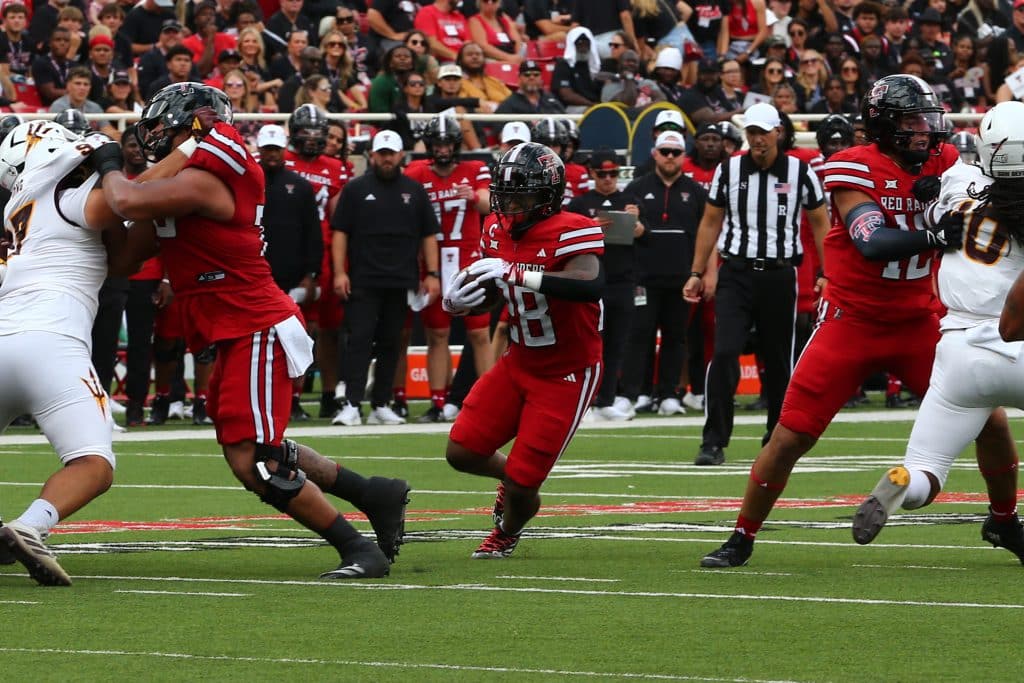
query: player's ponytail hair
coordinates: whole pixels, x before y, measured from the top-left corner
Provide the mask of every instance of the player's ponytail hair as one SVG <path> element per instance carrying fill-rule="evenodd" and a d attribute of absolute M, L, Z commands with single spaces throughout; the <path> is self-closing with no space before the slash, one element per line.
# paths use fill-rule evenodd
<path fill-rule="evenodd" d="M 1000 178 L 995 180 L 986 188 L 976 193 L 972 187 L 968 189 L 968 194 L 980 202 L 976 211 L 994 219 L 1020 245 L 1024 248 L 1024 178 Z"/>

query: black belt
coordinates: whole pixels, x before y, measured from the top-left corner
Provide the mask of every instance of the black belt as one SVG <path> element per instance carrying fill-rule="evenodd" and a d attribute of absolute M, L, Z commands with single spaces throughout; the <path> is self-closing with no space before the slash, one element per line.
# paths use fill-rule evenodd
<path fill-rule="evenodd" d="M 722 258 L 734 267 L 738 269 L 748 269 L 756 271 L 774 270 L 793 267 L 799 264 L 798 259 L 794 258 L 790 259 L 777 258 L 773 259 L 759 258 L 750 258 L 721 254 Z"/>

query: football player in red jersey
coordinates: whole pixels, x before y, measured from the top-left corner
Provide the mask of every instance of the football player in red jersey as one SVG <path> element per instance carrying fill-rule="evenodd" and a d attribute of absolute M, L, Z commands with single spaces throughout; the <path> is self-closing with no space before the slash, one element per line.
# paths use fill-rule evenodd
<path fill-rule="evenodd" d="M 605 279 L 600 257 L 603 253 L 603 230 L 592 218 L 560 211 L 565 182 L 564 165 L 556 152 L 537 143 L 523 143 L 506 152 L 499 162 L 490 188 L 492 213 L 485 221 L 481 243 L 482 258 L 467 269 L 477 278 L 468 283 L 461 270 L 451 284 L 443 303 L 448 312 L 460 315 L 481 304 L 485 295 L 479 282 L 495 279 L 504 295 L 509 313 L 510 347 L 491 370 L 478 380 L 468 395 L 450 433 L 445 457 L 456 470 L 500 480 L 494 512 L 495 528 L 471 556 L 478 559 L 509 557 L 525 525 L 540 509 L 539 488 L 567 446 L 597 391 L 602 375 L 601 294 Z M 496 450 L 515 438 L 515 444 L 507 456 Z"/>
<path fill-rule="evenodd" d="M 458 160 L 463 137 L 458 122 L 451 116 L 439 115 L 427 123 L 422 136 L 430 159 L 414 162 L 406 168 L 406 175 L 422 184 L 427 192 L 442 231 L 438 239 L 442 288 L 462 268 L 479 258 L 480 216 L 488 212 L 490 204 L 489 189 L 491 177 L 488 167 L 482 161 Z M 432 404 L 427 412 L 419 418 L 420 422 L 444 422 L 444 407 L 451 378 L 452 359 L 449 347 L 450 315 L 443 310 L 440 297 L 421 312 L 427 340 L 427 372 Z M 489 314 L 466 316 L 464 320 L 469 343 L 472 347 L 477 376 L 482 376 L 491 366 Z"/>
<path fill-rule="evenodd" d="M 532 142 L 544 145 L 556 152 L 563 161 L 565 167 L 566 185 L 563 201 L 563 207 L 567 205 L 574 197 L 582 195 L 589 190 L 589 173 L 584 165 L 571 163 L 566 155 L 571 143 L 568 126 L 562 121 L 554 119 L 543 119 L 532 125 L 531 132 L 531 138 Z"/>
<path fill-rule="evenodd" d="M 870 373 L 889 368 L 898 374 L 920 396 L 926 391 L 939 335 L 938 318 L 932 305 L 931 262 L 945 246 L 960 246 L 963 228 L 927 227 L 922 219 L 926 203 L 937 196 L 937 177 L 957 160 L 957 149 L 942 142 L 947 137 L 942 107 L 930 86 L 918 77 L 900 74 L 878 79 L 864 101 L 863 116 L 873 144 L 846 149 L 832 155 L 824 166 L 825 189 L 831 192 L 832 226 L 825 240 L 825 271 L 829 280 L 822 297 L 817 326 L 792 375 L 777 426 L 752 467 L 734 532 L 726 543 L 700 560 L 703 567 L 721 568 L 745 565 L 752 553 L 755 537 L 782 491 L 797 460 L 812 447 L 843 404 Z M 996 409 L 977 440 L 979 464 L 994 500 L 1005 500 L 1005 483 L 1016 476 L 1016 455 L 1004 410 Z M 935 480 L 932 497 L 940 490 Z"/>
<path fill-rule="evenodd" d="M 335 399 L 335 387 L 338 381 L 338 337 L 342 319 L 342 306 L 333 288 L 333 275 L 330 254 L 331 237 L 330 220 L 337 205 L 341 190 L 349 178 L 348 170 L 342 161 L 325 153 L 328 139 L 329 122 L 326 113 L 311 103 L 297 107 L 288 120 L 289 145 L 285 152 L 285 164 L 287 168 L 299 174 L 313 185 L 324 241 L 324 255 L 319 274 L 309 274 L 321 292 L 318 301 L 307 301 L 301 309 L 309 327 L 316 328 L 316 359 L 321 378 L 321 401 L 319 417 L 333 417 L 339 408 Z M 298 395 L 293 395 L 292 419 L 309 419 L 299 404 Z"/>
<path fill-rule="evenodd" d="M 402 540 L 408 485 L 403 480 L 374 477 L 367 479 L 282 436 L 290 416 L 292 379 L 303 375 L 312 361 L 312 342 L 306 334 L 296 305 L 273 281 L 264 250 L 260 217 L 264 200 L 264 175 L 230 120 L 230 104 L 222 91 L 192 82 L 166 86 L 145 105 L 137 129 L 143 149 L 155 160 L 190 145 L 188 161 L 177 176 L 138 184 L 124 178 L 119 157 L 97 154 L 95 162 L 103 181 L 103 193 L 114 212 L 136 222 L 128 237 L 145 257 L 159 246 L 168 276 L 180 302 L 186 339 L 195 349 L 215 344 L 217 355 L 206 406 L 215 423 L 217 439 L 236 478 L 267 503 L 324 537 L 342 557 L 339 567 L 320 576 L 331 580 L 385 577 Z M 377 544 L 362 537 L 324 497 L 323 490 L 351 502 L 367 515 L 377 535 Z"/>

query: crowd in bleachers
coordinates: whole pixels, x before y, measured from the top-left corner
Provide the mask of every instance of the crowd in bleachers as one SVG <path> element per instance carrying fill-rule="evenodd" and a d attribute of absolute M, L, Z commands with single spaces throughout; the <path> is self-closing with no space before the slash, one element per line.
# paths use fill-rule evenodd
<path fill-rule="evenodd" d="M 0 41 L 0 105 L 17 112 L 77 108 L 85 112 L 135 112 L 160 86 L 185 80 L 200 80 L 224 89 L 239 112 L 287 112 L 308 101 L 330 112 L 431 113 L 454 107 L 466 112 L 573 113 L 607 100 L 635 108 L 663 100 L 678 105 L 695 125 L 725 119 L 760 101 L 771 101 L 785 113 L 853 113 L 868 86 L 882 76 L 896 72 L 915 73 L 930 82 L 949 111 L 979 111 L 1024 91 L 1014 76 L 1024 41 L 1024 4 L 1007 0 L 887 0 L 767 0 L 610 0 L 201 0 L 144 0 L 136 4 L 119 0 L 37 0 L 30 4 L 3 2 Z M 79 67 L 89 70 L 91 84 L 85 98 L 68 83 Z M 493 145 L 495 131 L 477 126 L 465 145 Z"/>

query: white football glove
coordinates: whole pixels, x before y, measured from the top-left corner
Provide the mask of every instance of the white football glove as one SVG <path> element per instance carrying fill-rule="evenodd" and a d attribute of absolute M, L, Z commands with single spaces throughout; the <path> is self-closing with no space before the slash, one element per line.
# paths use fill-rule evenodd
<path fill-rule="evenodd" d="M 523 285 L 523 278 L 524 272 L 518 266 L 498 258 L 484 258 L 476 261 L 467 268 L 470 273 L 477 276 L 477 281 L 490 279 L 501 280 L 514 285 Z"/>
<path fill-rule="evenodd" d="M 460 270 L 449 282 L 445 292 L 447 292 L 442 301 L 442 307 L 445 312 L 454 315 L 464 315 L 472 309 L 482 304 L 486 297 L 486 293 L 480 285 L 478 280 L 465 282 L 468 273 L 464 270 Z"/>

